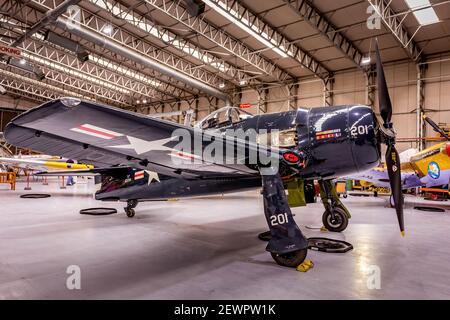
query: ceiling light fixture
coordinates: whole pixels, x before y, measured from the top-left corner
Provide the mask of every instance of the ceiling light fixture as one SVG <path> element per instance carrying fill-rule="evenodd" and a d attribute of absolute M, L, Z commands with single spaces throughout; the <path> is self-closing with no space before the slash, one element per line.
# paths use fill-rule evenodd
<path fill-rule="evenodd" d="M 249 27 L 250 23 L 248 20 L 243 17 L 240 17 L 238 13 L 234 9 L 228 8 L 226 4 L 220 1 L 216 3 L 212 1 L 208 0 L 203 0 L 209 7 L 218 13 L 231 22 L 235 24 L 266 46 L 271 49 L 282 57 L 286 59 L 289 55 L 283 51 L 275 44 L 270 41 L 268 35 L 257 28 L 256 25 Z"/>
<path fill-rule="evenodd" d="M 105 34 L 110 35 L 113 33 L 113 27 L 111 25 L 107 24 L 106 24 L 102 27 L 101 31 Z"/>
<path fill-rule="evenodd" d="M 371 60 L 370 54 L 369 56 L 368 54 L 367 56 L 362 57 L 361 61 L 361 65 L 366 65 L 370 64 Z"/>

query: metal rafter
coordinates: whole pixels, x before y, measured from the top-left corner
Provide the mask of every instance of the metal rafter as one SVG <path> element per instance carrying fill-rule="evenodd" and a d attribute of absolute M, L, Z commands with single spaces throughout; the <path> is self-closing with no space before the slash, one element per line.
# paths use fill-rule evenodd
<path fill-rule="evenodd" d="M 403 21 L 390 6 L 391 2 L 390 0 L 387 4 L 385 0 L 367 0 L 370 5 L 374 8 L 379 15 L 384 25 L 390 30 L 392 34 L 395 38 L 401 45 L 407 54 L 409 58 L 415 61 L 419 60 L 421 55 L 421 51 L 410 36 L 407 31 L 403 26 Z"/>
<path fill-rule="evenodd" d="M 251 79 L 245 72 L 228 63 L 195 44 L 186 40 L 165 28 L 160 26 L 155 26 L 154 22 L 117 2 L 113 2 L 110 0 L 87 0 L 100 8 L 106 10 L 116 18 L 124 20 L 129 24 L 145 32 L 166 44 L 178 50 L 184 54 L 194 58 L 204 65 L 215 69 L 221 73 L 227 80 L 232 81 L 236 86 L 242 81 L 249 82 Z"/>
<path fill-rule="evenodd" d="M 292 77 L 290 74 L 273 63 L 261 56 L 259 53 L 252 50 L 243 43 L 222 30 L 205 21 L 202 15 L 195 17 L 191 16 L 186 10 L 178 4 L 178 1 L 166 1 L 152 0 L 144 0 L 146 5 L 151 9 L 152 8 L 164 13 L 170 17 L 204 37 L 238 58 L 244 61 L 265 75 L 270 76 L 277 81 L 284 81 Z"/>
<path fill-rule="evenodd" d="M 232 18 L 236 18 L 247 27 L 256 32 L 271 43 L 279 50 L 298 62 L 302 66 L 323 79 L 329 72 L 326 67 L 316 60 L 309 54 L 296 44 L 294 44 L 279 32 L 275 30 L 275 28 L 252 12 L 238 1 L 234 0 L 209 0 L 218 6 L 224 8 Z"/>
<path fill-rule="evenodd" d="M 23 57 L 33 64 L 41 67 L 47 79 L 47 80 L 56 81 L 60 85 L 72 87 L 75 90 L 83 90 L 85 95 L 92 96 L 93 93 L 100 101 L 104 101 L 116 105 L 129 105 L 129 96 L 131 91 L 121 86 L 115 84 L 109 80 L 103 79 L 98 75 L 90 74 L 89 72 L 94 72 L 94 68 L 91 68 L 86 64 L 81 65 L 77 59 L 51 48 L 41 45 L 30 39 L 26 39 L 19 47 L 22 51 Z M 0 39 L 0 43 L 8 44 L 8 43 Z M 110 73 L 110 77 L 115 74 Z M 105 71 L 97 70 L 103 73 Z"/>
<path fill-rule="evenodd" d="M 75 92 L 67 90 L 63 88 L 29 78 L 29 77 L 22 75 L 17 72 L 13 72 L 3 69 L 6 66 L 4 64 L 0 64 L 0 76 L 1 74 L 0 83 L 1 85 L 8 89 L 8 91 L 18 92 L 22 95 L 33 99 L 40 102 L 43 102 L 65 96 L 70 96 L 82 98 L 82 96 Z"/>
<path fill-rule="evenodd" d="M 363 55 L 353 42 L 351 41 L 332 24 L 323 13 L 319 12 L 310 2 L 310 0 L 284 0 L 289 6 L 295 12 L 300 16 L 311 26 L 327 39 L 359 68 L 361 68 L 361 60 Z"/>
<path fill-rule="evenodd" d="M 98 83 L 99 82 L 105 84 L 111 88 L 118 88 L 130 91 L 131 95 L 139 94 L 148 99 L 152 97 L 158 100 L 161 100 L 172 97 L 183 97 L 191 94 L 159 80 L 149 80 L 155 78 L 128 68 L 122 63 L 116 63 L 91 53 L 90 57 L 93 61 L 86 63 L 80 62 L 73 54 L 61 49 L 57 50 L 55 46 L 43 41 L 42 36 L 34 35 L 33 39 L 29 39 L 22 47 L 27 58 L 33 62 L 39 64 L 43 64 L 48 68 L 50 64 L 60 70 L 67 70 L 69 74 L 83 77 L 85 80 L 88 76 Z M 3 28 L 3 33 L 7 38 L 12 39 L 17 38 L 23 31 L 27 29 L 28 25 L 10 17 L 4 17 L 9 28 Z M 31 22 L 39 20 L 42 14 L 35 9 L 22 6 L 22 14 L 26 13 Z M 13 9 L 15 6 L 14 1 L 7 1 L 3 3 L 2 8 Z M 118 98 L 116 93 L 109 93 L 104 98 L 108 99 L 108 103 L 115 102 L 110 100 L 111 97 Z M 119 100 L 129 105 L 130 97 L 120 96 Z M 101 90 L 96 89 L 95 92 L 101 92 Z M 57 79 L 61 79 L 60 75 Z"/>
<path fill-rule="evenodd" d="M 110 40 L 119 45 L 138 53 L 143 57 L 150 59 L 156 62 L 186 75 L 194 79 L 202 82 L 212 87 L 217 87 L 225 80 L 215 74 L 167 51 L 160 49 L 149 42 L 116 25 L 111 24 L 111 22 L 92 13 L 80 7 L 80 11 L 76 18 L 78 18 L 74 23 Z M 57 4 L 52 0 L 32 0 L 32 3 L 41 8 L 48 10 Z M 107 35 L 100 32 L 105 25 L 112 25 L 114 31 L 111 35 Z M 93 45 L 86 41 L 81 43 L 88 45 Z M 197 93 L 194 89 L 191 93 Z"/>

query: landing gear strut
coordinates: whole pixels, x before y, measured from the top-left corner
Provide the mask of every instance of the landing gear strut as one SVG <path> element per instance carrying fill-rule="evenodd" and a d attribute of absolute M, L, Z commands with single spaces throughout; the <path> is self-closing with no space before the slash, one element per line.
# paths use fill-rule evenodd
<path fill-rule="evenodd" d="M 292 267 L 296 267 L 302 263 L 305 259 L 307 254 L 308 241 L 303 235 L 293 218 L 285 193 L 283 183 L 278 173 L 274 175 L 262 175 L 263 194 L 264 204 L 264 212 L 270 229 L 271 237 L 266 248 L 271 254 L 276 263 L 282 266 Z"/>
<path fill-rule="evenodd" d="M 325 211 L 322 217 L 322 222 L 326 229 L 333 232 L 342 232 L 347 228 L 350 216 L 348 211 L 339 199 L 334 186 L 331 180 L 319 180 L 321 200 L 325 207 Z"/>
<path fill-rule="evenodd" d="M 138 205 L 138 200 L 132 199 L 131 199 L 127 201 L 127 205 L 124 209 L 127 216 L 127 217 L 131 218 L 135 216 L 135 212 L 134 208 Z"/>

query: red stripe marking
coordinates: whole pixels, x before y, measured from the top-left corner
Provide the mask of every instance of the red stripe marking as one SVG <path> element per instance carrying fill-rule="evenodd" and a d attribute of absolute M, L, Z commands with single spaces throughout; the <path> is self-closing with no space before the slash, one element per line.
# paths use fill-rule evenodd
<path fill-rule="evenodd" d="M 82 130 L 90 132 L 97 134 L 102 135 L 109 138 L 113 138 L 117 136 L 112 134 L 107 133 L 97 130 L 85 127 L 84 126 L 80 126 L 79 129 Z"/>
<path fill-rule="evenodd" d="M 177 155 L 183 157 L 187 158 L 192 159 L 195 157 L 193 156 L 182 153 L 178 152 L 180 153 L 177 153 Z"/>

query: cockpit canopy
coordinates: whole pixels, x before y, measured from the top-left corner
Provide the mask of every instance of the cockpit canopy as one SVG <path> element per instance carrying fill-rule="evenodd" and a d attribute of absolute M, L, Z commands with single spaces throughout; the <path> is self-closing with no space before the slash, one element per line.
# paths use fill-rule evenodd
<path fill-rule="evenodd" d="M 229 107 L 224 107 L 217 110 L 213 112 L 195 125 L 195 127 L 205 130 L 208 129 L 216 129 L 237 123 L 246 119 L 253 117 L 253 115 L 247 112 L 240 108 L 228 106 Z"/>

